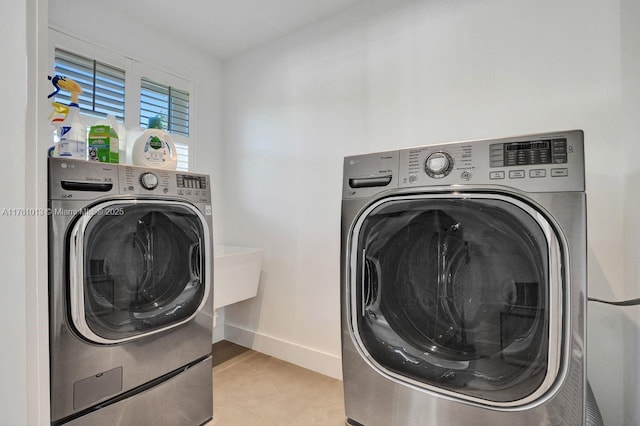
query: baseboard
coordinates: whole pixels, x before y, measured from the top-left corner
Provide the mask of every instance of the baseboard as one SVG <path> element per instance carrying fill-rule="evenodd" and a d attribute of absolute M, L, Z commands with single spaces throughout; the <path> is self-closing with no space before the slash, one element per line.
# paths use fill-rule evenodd
<path fill-rule="evenodd" d="M 316 349 L 304 346 L 272 336 L 253 331 L 234 324 L 225 323 L 225 339 L 232 342 L 300 366 L 337 379 L 342 380 L 342 374 L 341 357 L 320 351 Z"/>
<path fill-rule="evenodd" d="M 225 326 L 224 328 L 225 316 L 225 309 L 226 308 L 222 307 L 215 310 L 213 316 L 213 321 L 212 342 L 214 344 L 221 341 L 225 339 L 224 332 Z"/>
<path fill-rule="evenodd" d="M 215 343 L 214 344 L 223 340 L 225 340 L 225 329 L 224 324 L 219 323 L 214 329 L 213 327 L 212 338 L 212 343 Z"/>

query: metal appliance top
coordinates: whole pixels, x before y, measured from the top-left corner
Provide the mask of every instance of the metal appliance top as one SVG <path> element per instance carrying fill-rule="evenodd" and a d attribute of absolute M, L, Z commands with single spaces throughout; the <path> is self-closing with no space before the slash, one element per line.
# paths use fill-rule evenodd
<path fill-rule="evenodd" d="M 583 131 L 572 130 L 496 139 L 476 140 L 408 148 L 392 151 L 345 157 L 344 165 L 343 199 L 366 198 L 387 190 L 403 188 L 439 186 L 475 186 L 517 189 L 526 192 L 585 192 Z"/>
<path fill-rule="evenodd" d="M 195 204 L 211 203 L 210 180 L 208 175 L 187 172 L 157 169 L 118 164 L 113 164 L 61 158 L 49 158 L 49 200 L 91 200 L 113 196 L 121 196 L 167 198 L 185 199 Z"/>

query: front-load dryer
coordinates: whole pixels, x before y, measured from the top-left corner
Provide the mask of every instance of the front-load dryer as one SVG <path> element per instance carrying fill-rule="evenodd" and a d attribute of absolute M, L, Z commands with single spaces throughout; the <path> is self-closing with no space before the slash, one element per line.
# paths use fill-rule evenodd
<path fill-rule="evenodd" d="M 205 175 L 57 158 L 49 159 L 50 364 L 51 419 L 53 425 L 201 425 L 212 417 L 212 368 L 211 364 L 212 308 L 212 215 L 209 177 Z"/>
<path fill-rule="evenodd" d="M 458 425 L 580 425 L 585 423 L 586 206 L 582 131 L 570 131 L 491 140 L 480 140 L 345 157 L 343 186 L 341 291 L 343 371 L 347 424 L 371 426 Z"/>

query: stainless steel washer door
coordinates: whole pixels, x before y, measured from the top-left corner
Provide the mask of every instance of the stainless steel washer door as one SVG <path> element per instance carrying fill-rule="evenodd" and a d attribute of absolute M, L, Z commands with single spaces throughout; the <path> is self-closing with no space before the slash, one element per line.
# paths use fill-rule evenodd
<path fill-rule="evenodd" d="M 196 315 L 207 299 L 210 284 L 207 279 L 209 267 L 209 231 L 205 219 L 197 209 L 186 203 L 148 200 L 132 202 L 112 201 L 99 204 L 86 210 L 74 225 L 69 235 L 69 305 L 72 324 L 81 336 L 93 342 L 105 344 L 124 342 L 162 331 L 188 321 Z"/>
<path fill-rule="evenodd" d="M 349 312 L 352 335 L 361 353 L 379 372 L 392 378 L 443 394 L 487 405 L 507 408 L 533 402 L 542 397 L 557 379 L 561 362 L 562 304 L 561 246 L 551 224 L 540 211 L 518 199 L 503 195 L 469 194 L 431 195 L 390 197 L 374 203 L 358 217 L 350 238 Z"/>

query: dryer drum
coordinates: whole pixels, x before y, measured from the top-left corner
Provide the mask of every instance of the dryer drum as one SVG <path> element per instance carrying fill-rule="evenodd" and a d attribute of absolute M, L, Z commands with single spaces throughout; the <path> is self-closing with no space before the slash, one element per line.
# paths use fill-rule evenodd
<path fill-rule="evenodd" d="M 416 237 L 408 239 L 401 234 L 389 242 L 388 251 L 397 255 L 387 257 L 383 266 L 383 283 L 382 310 L 394 330 L 421 350 L 453 360 L 467 360 L 490 356 L 499 352 L 515 340 L 535 331 L 535 317 L 522 320 L 509 336 L 495 336 L 501 329 L 500 322 L 504 314 L 515 308 L 537 311 L 543 285 L 530 285 L 514 282 L 514 272 L 529 277 L 528 281 L 542 284 L 543 280 L 533 278 L 538 274 L 531 266 L 530 259 L 513 253 L 532 253 L 532 247 L 519 247 L 513 244 L 501 254 L 496 248 L 502 243 L 499 231 L 483 233 L 483 241 L 464 239 L 464 225 L 440 210 L 430 210 L 413 218 L 403 233 Z"/>
<path fill-rule="evenodd" d="M 542 380 L 546 362 L 548 328 L 547 251 L 544 234 L 531 216 L 504 201 L 451 199 L 411 201 L 383 204 L 366 218 L 361 229 L 359 243 L 364 249 L 363 287 L 361 327 L 364 344 L 391 369 L 397 364 L 403 373 L 439 381 L 450 381 L 453 387 L 467 387 L 470 380 L 478 389 L 507 387 L 523 375 L 538 375 Z M 405 362 L 421 353 L 427 354 L 423 361 Z M 452 374 L 452 362 L 458 363 L 457 372 Z M 390 346 L 384 355 L 380 345 Z M 427 369 L 424 360 L 433 364 Z"/>

